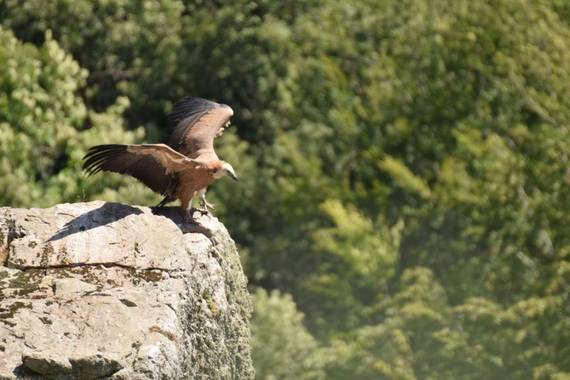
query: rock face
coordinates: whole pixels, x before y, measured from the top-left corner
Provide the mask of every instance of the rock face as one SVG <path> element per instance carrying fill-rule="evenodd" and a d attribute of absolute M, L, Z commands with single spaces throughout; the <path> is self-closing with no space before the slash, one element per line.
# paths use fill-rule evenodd
<path fill-rule="evenodd" d="M 152 209 L 102 202 L 60 204 L 50 209 L 22 209 L 0 208 L 0 379 L 251 379 L 254 375 L 250 355 L 248 322 L 251 305 L 237 251 L 226 229 L 216 218 L 196 212 L 192 223 L 185 223 L 178 209 Z"/>

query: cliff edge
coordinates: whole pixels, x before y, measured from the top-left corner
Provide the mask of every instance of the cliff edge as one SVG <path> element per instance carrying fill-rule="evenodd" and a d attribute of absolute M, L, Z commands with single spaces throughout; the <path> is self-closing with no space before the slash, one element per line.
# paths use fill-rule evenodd
<path fill-rule="evenodd" d="M 185 223 L 178 209 L 155 209 L 96 201 L 88 203 L 63 204 L 47 209 L 0 208 L 0 379 L 251 379 L 254 375 L 250 354 L 249 335 L 250 298 L 236 248 L 226 229 L 216 218 L 196 212 L 192 223 Z"/>

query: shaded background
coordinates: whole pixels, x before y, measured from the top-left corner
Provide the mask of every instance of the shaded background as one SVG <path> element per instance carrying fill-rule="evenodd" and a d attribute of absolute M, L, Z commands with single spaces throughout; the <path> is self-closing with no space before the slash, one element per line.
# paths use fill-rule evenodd
<path fill-rule="evenodd" d="M 220 216 L 240 246 L 256 307 L 252 328 L 255 365 L 259 379 L 570 379 L 570 2 L 563 0 L 373 0 L 223 1 L 201 0 L 0 0 L 0 205 L 30 207 L 99 199 L 149 205 L 160 199 L 132 179 L 108 173 L 88 178 L 81 174 L 81 158 L 89 146 L 104 143 L 161 142 L 170 132 L 165 116 L 180 97 L 191 94 L 230 104 L 236 112 L 232 126 L 216 144 L 221 157 L 234 165 L 243 182 L 219 181 L 209 192 Z"/>

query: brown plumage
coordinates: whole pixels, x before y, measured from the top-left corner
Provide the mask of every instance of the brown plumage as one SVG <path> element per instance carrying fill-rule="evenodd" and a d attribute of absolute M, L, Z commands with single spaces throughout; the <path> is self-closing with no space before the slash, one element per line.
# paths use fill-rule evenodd
<path fill-rule="evenodd" d="M 229 106 L 199 98 L 187 97 L 177 103 L 169 117 L 174 126 L 174 130 L 167 145 L 159 144 L 102 145 L 91 147 L 84 159 L 83 167 L 89 176 L 103 170 L 133 176 L 154 191 L 165 196 L 160 206 L 179 198 L 183 209 L 190 210 L 192 198 L 199 194 L 206 210 L 213 207 L 205 199 L 206 188 L 216 179 L 226 175 L 238 180 L 231 165 L 219 159 L 214 150 L 213 142 L 229 124 L 233 111 Z"/>

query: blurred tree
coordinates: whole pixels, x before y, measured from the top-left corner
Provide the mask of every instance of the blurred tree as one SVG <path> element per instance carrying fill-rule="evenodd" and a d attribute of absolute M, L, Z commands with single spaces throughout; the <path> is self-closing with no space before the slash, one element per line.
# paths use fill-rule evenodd
<path fill-rule="evenodd" d="M 127 110 L 127 126 L 134 128 L 144 123 L 151 140 L 156 140 L 161 136 L 158 129 L 164 122 L 164 108 L 183 94 L 180 89 L 181 78 L 177 76 L 180 62 L 178 56 L 181 43 L 180 28 L 184 20 L 182 16 L 183 6 L 180 1 L 164 0 L 127 1 L 123 0 L 57 0 L 53 1 L 33 0 L 29 1 L 5 0 L 0 4 L 0 16 L 4 25 L 12 30 L 20 39 L 38 44 L 43 44 L 45 30 L 52 30 L 54 39 L 90 73 L 84 92 L 85 101 L 95 110 L 103 110 L 113 104 L 118 96 L 127 96 L 131 101 L 131 105 Z"/>
<path fill-rule="evenodd" d="M 120 188 L 120 196 L 114 188 L 124 185 L 124 181 L 116 177 L 86 179 L 81 173 L 81 159 L 89 145 L 114 141 L 131 142 L 142 137 L 143 130 L 124 132 L 121 115 L 128 104 L 127 99 L 121 98 L 105 112 L 95 112 L 87 107 L 77 93 L 84 83 L 87 73 L 61 49 L 48 32 L 44 44 L 40 47 L 21 43 L 9 32 L 0 27 L 0 204 L 16 206 L 47 206 L 64 201 L 77 201 L 93 197 L 111 199 L 115 197 L 134 200 L 141 200 L 141 187 Z"/>
<path fill-rule="evenodd" d="M 310 322 L 316 331 L 329 329 L 336 333 L 353 330 L 369 320 L 370 310 L 377 296 L 389 292 L 389 282 L 394 279 L 402 224 L 397 224 L 389 229 L 381 220 L 375 223 L 351 207 L 345 207 L 339 201 L 327 200 L 321 207 L 331 220 L 334 226 L 318 229 L 313 235 L 313 250 L 319 257 L 320 263 L 315 272 L 307 277 L 301 285 L 305 295 L 303 298 L 307 304 L 305 309 L 310 318 Z"/>
<path fill-rule="evenodd" d="M 252 321 L 252 336 L 253 356 L 256 367 L 256 377 L 263 380 L 282 379 L 297 379 L 301 380 L 310 379 L 324 379 L 319 363 L 318 346 L 315 340 L 303 325 L 303 314 L 297 310 L 291 296 L 275 291 L 269 293 L 262 289 L 256 289 L 253 294 L 255 305 L 255 310 Z"/>
<path fill-rule="evenodd" d="M 110 129 L 88 141 L 130 141 L 143 135 L 122 132 L 121 115 L 129 130 L 143 125 L 151 142 L 168 134 L 164 116 L 176 99 L 188 93 L 228 103 L 236 110 L 235 126 L 217 142 L 221 156 L 232 162 L 244 180 L 238 188 L 220 182 L 213 189 L 220 215 L 242 247 L 250 280 L 254 285 L 289 293 L 306 317 L 307 332 L 295 316 L 293 351 L 263 350 L 261 340 L 255 340 L 258 369 L 265 376 L 288 376 L 279 355 L 289 356 L 317 336 L 319 364 L 329 378 L 450 379 L 560 379 L 570 377 L 570 290 L 570 176 L 569 172 L 570 132 L 570 12 L 566 1 L 497 0 L 427 0 L 293 1 L 71 0 L 0 1 L 0 21 L 20 38 L 37 46 L 21 44 L 4 31 L 2 60 L 17 59 L 14 67 L 1 64 L 2 97 L 0 137 L 3 173 L 23 173 L 0 182 L 2 204 L 45 204 L 74 199 L 86 188 L 85 198 L 99 197 L 108 182 L 76 184 L 79 161 L 87 143 L 67 137 L 41 143 L 51 148 L 36 161 L 25 144 L 45 139 L 25 123 L 70 126 L 48 135 L 82 136 Z M 261 311 L 252 328 L 282 340 L 280 314 L 267 311 L 278 304 L 295 315 L 292 299 L 276 295 L 255 297 Z M 32 83 L 50 83 L 50 79 L 78 84 L 46 87 L 50 102 L 30 105 L 9 94 Z M 112 177 L 104 197 L 149 203 L 150 193 L 126 191 L 126 181 Z M 58 47 L 63 60 L 30 59 L 58 44 L 92 74 L 88 76 Z M 40 194 L 25 200 L 13 183 L 37 187 Z M 45 68 L 42 80 L 32 75 L 31 62 Z M 71 101 L 61 101 L 63 88 Z M 47 29 L 53 30 L 53 38 L 44 38 Z M 56 115 L 48 123 L 48 110 Z"/>

